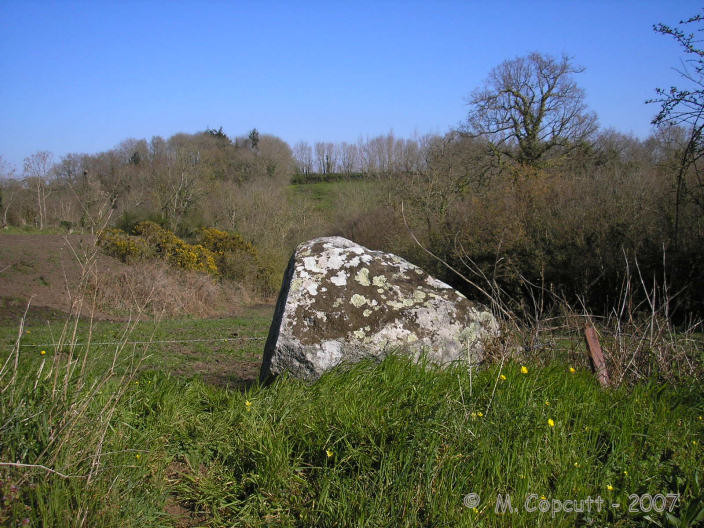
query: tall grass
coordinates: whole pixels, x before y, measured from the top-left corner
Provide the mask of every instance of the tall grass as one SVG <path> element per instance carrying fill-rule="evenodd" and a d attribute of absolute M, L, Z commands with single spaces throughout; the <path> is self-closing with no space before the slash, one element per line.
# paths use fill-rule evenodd
<path fill-rule="evenodd" d="M 39 522 L 45 526 L 95 526 L 119 517 L 117 511 L 107 511 L 104 497 L 120 493 L 127 481 L 122 480 L 130 471 L 124 459 L 125 450 L 113 435 L 121 408 L 130 391 L 145 351 L 126 343 L 140 316 L 139 312 L 132 314 L 110 352 L 99 352 L 90 345 L 100 276 L 97 267 L 97 246 L 74 247 L 66 240 L 81 269 L 80 279 L 70 292 L 70 310 L 57 335 L 52 334 L 51 345 L 42 350 L 23 348 L 25 315 L 20 322 L 16 341 L 8 354 L 2 354 L 3 363 L 0 369 L 0 480 L 5 499 L 0 509 L 0 524 L 13 520 L 24 525 Z M 79 322 L 88 321 L 88 330 L 83 332 L 85 343 L 78 344 Z"/>

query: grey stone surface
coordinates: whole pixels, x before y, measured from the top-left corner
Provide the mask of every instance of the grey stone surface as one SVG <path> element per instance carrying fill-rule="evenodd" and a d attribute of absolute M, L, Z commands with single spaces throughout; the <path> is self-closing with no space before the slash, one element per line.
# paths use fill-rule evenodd
<path fill-rule="evenodd" d="M 342 362 L 353 362 L 368 356 L 380 357 L 391 351 L 403 351 L 417 358 L 424 353 L 434 363 L 444 364 L 460 360 L 476 363 L 482 360 L 485 340 L 498 334 L 498 323 L 487 308 L 472 302 L 448 285 L 432 277 L 420 268 L 393 254 L 370 250 L 341 237 L 311 239 L 297 248 L 287 267 L 265 349 L 260 377 L 263 381 L 286 371 L 299 378 L 313 381 L 327 370 Z"/>

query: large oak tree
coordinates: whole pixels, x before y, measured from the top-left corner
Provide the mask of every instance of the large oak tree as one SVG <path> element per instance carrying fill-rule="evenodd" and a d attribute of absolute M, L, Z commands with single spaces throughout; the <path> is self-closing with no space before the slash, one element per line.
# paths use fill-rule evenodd
<path fill-rule="evenodd" d="M 596 115 L 588 110 L 584 102 L 584 92 L 573 79 L 573 75 L 582 72 L 581 68 L 574 66 L 568 57 L 564 56 L 560 59 L 537 53 L 532 53 L 527 56 L 505 61 L 492 70 L 483 87 L 474 91 L 467 100 L 470 108 L 464 131 L 475 137 L 485 138 L 496 154 L 508 156 L 521 164 L 536 166 L 548 153 L 560 150 L 565 152 L 588 139 L 597 128 Z"/>

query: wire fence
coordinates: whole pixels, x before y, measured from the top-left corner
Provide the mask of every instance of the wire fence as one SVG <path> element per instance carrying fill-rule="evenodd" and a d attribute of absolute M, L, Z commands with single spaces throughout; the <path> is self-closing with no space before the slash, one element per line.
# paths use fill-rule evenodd
<path fill-rule="evenodd" d="M 75 343 L 67 342 L 63 344 L 65 346 L 70 345 L 74 346 L 99 345 L 152 344 L 196 343 L 214 342 L 253 341 L 262 341 L 267 339 L 262 336 L 260 337 L 244 337 L 222 338 L 194 339 L 168 340 L 155 340 L 133 341 L 129 340 L 125 341 L 103 341 L 79 342 Z M 57 345 L 58 343 L 29 344 L 21 342 L 20 347 L 52 347 Z M 13 345 L 15 342 L 8 342 L 7 345 Z"/>

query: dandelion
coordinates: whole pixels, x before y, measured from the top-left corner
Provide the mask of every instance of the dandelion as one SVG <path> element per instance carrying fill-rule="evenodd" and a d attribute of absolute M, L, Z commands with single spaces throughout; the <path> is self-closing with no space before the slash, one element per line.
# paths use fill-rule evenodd
<path fill-rule="evenodd" d="M 247 411 L 249 411 L 252 405 L 252 402 L 246 399 L 245 404 Z"/>
<path fill-rule="evenodd" d="M 479 511 L 475 506 L 474 508 L 473 506 L 472 511 L 474 514 L 478 514 L 479 512 Z"/>
<path fill-rule="evenodd" d="M 547 422 L 550 427 L 554 427 L 555 425 L 555 423 L 553 419 L 548 419 L 548 421 Z"/>
<path fill-rule="evenodd" d="M 507 379 L 505 375 L 501 374 L 500 377 L 501 380 L 504 381 Z M 701 420 L 701 417 L 700 418 Z"/>
<path fill-rule="evenodd" d="M 609 491 L 613 491 L 614 489 L 614 488 L 611 484 L 607 484 L 606 489 Z"/>
<path fill-rule="evenodd" d="M 331 458 L 334 454 L 334 452 L 330 450 L 327 450 L 326 448 L 326 452 L 327 458 Z"/>
<path fill-rule="evenodd" d="M 480 410 L 480 412 L 477 412 L 477 416 L 481 418 L 482 416 L 483 418 L 483 414 Z"/>
<path fill-rule="evenodd" d="M 46 355 L 46 351 L 45 350 L 41 350 L 40 354 L 42 355 Z"/>
<path fill-rule="evenodd" d="M 569 368 L 569 372 L 571 373 L 575 373 L 576 371 L 576 369 L 574 367 L 570 366 Z"/>
<path fill-rule="evenodd" d="M 540 496 L 541 500 L 547 500 L 546 496 L 542 495 Z"/>
<path fill-rule="evenodd" d="M 528 368 L 525 366 L 521 366 L 521 373 L 523 374 L 527 374 L 528 372 Z"/>

